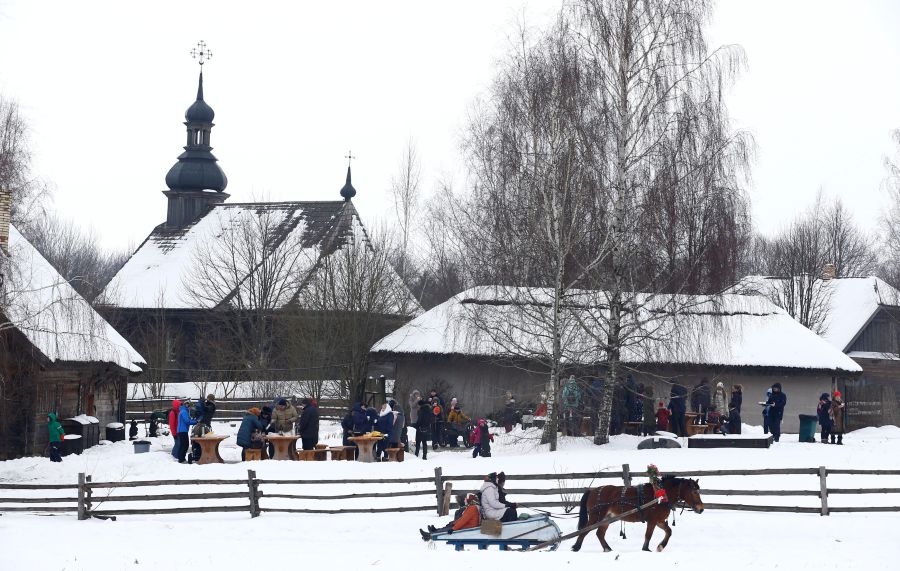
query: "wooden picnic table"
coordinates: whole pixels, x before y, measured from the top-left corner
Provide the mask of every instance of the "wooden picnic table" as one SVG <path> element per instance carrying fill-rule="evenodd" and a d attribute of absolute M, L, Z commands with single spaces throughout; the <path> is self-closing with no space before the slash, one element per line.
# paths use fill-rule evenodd
<path fill-rule="evenodd" d="M 219 453 L 219 444 L 229 436 L 225 436 L 209 434 L 199 437 L 193 437 L 189 440 L 198 444 L 201 449 L 201 455 L 198 464 L 224 463 Z"/>
<path fill-rule="evenodd" d="M 298 460 L 292 451 L 296 446 L 296 441 L 301 437 L 296 435 L 289 435 L 269 434 L 265 436 L 265 440 L 273 444 L 273 451 L 272 460 Z"/>
<path fill-rule="evenodd" d="M 374 450 L 375 444 L 383 439 L 385 436 L 376 437 L 363 435 L 348 438 L 348 440 L 357 444 L 360 452 L 357 461 L 360 462 L 370 463 L 375 461 Z"/>

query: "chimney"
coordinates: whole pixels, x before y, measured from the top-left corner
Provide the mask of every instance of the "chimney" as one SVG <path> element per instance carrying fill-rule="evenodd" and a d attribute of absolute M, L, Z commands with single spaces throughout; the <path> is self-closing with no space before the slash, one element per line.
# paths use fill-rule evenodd
<path fill-rule="evenodd" d="M 836 278 L 836 269 L 834 263 L 828 263 L 824 265 L 822 273 L 822 279 L 826 281 L 831 280 Z"/>
<path fill-rule="evenodd" d="M 7 189 L 0 188 L 0 249 L 4 254 L 8 254 L 9 238 L 9 232 L 11 212 L 11 194 Z"/>

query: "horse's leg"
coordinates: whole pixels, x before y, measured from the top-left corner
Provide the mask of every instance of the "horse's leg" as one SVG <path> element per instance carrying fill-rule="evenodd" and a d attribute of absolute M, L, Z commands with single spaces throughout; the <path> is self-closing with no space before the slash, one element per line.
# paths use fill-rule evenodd
<path fill-rule="evenodd" d="M 645 540 L 642 549 L 644 551 L 650 551 L 649 546 L 650 540 L 652 536 L 656 524 L 648 519 L 645 535 Z"/>
<path fill-rule="evenodd" d="M 579 551 L 588 532 L 583 533 L 579 534 L 575 543 L 572 548 L 572 551 L 577 552 Z M 596 510 L 590 510 L 590 512 L 585 527 L 589 527 L 598 521 L 596 515 Z"/>
<path fill-rule="evenodd" d="M 656 524 L 660 529 L 664 530 L 665 534 L 664 538 L 661 542 L 657 547 L 657 551 L 660 552 L 666 547 L 669 539 L 671 537 L 672 531 L 665 518 L 662 521 Z"/>
<path fill-rule="evenodd" d="M 604 552 L 609 552 L 613 550 L 611 548 L 604 537 L 609 526 L 608 524 L 597 527 L 597 536 L 603 547 Z"/>

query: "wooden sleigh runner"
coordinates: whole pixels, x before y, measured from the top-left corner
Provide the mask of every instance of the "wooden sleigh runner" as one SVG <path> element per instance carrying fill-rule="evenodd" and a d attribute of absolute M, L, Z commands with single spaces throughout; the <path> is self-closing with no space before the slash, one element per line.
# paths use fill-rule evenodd
<path fill-rule="evenodd" d="M 499 535 L 484 533 L 481 528 L 470 528 L 448 533 L 437 533 L 432 535 L 432 541 L 446 541 L 448 545 L 453 545 L 457 551 L 463 550 L 467 544 L 477 546 L 479 550 L 485 550 L 490 546 L 497 545 L 501 551 L 514 547 L 524 550 L 535 546 L 552 542 L 547 546 L 551 551 L 557 549 L 559 544 L 556 540 L 561 536 L 560 530 L 554 521 L 547 515 L 535 515 L 528 518 L 500 524 L 494 520 L 485 520 L 490 523 L 499 526 Z"/>

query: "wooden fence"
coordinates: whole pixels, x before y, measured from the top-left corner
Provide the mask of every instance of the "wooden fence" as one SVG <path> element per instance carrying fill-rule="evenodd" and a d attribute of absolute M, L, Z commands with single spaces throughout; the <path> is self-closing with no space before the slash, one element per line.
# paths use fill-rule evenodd
<path fill-rule="evenodd" d="M 92 482 L 90 475 L 79 474 L 78 484 L 22 484 L 0 483 L 0 512 L 75 513 L 79 519 L 113 518 L 117 516 L 220 512 L 248 512 L 254 518 L 265 512 L 324 514 L 403 512 L 435 510 L 439 515 L 447 515 L 455 495 L 477 491 L 484 477 L 479 474 L 444 475 L 439 466 L 431 477 L 380 479 L 259 479 L 254 470 L 248 470 L 247 479 L 208 479 L 102 482 Z M 899 512 L 899 505 L 829 507 L 829 497 L 843 495 L 900 494 L 898 487 L 828 487 L 828 476 L 847 476 L 883 478 L 900 476 L 900 470 L 827 469 L 823 468 L 792 468 L 708 470 L 682 471 L 672 475 L 706 479 L 731 476 L 767 477 L 772 476 L 808 476 L 815 489 L 778 489 L 774 486 L 748 486 L 744 489 L 701 488 L 705 509 L 767 512 L 814 513 L 825 516 L 840 512 Z M 558 508 L 567 513 L 577 509 L 581 495 L 586 488 L 610 484 L 632 485 L 634 477 L 626 463 L 620 471 L 549 474 L 508 474 L 507 492 L 523 509 Z M 710 497 L 816 497 L 815 505 L 764 505 L 709 502 Z M 323 485 L 354 485 L 353 493 L 319 493 L 314 488 Z M 218 491 L 186 492 L 158 491 L 164 487 L 190 487 L 215 485 Z M 409 498 L 430 498 L 409 505 Z M 37 491 L 44 493 L 53 490 L 52 494 L 38 496 L 30 495 Z M 375 491 L 362 489 L 375 485 Z"/>

